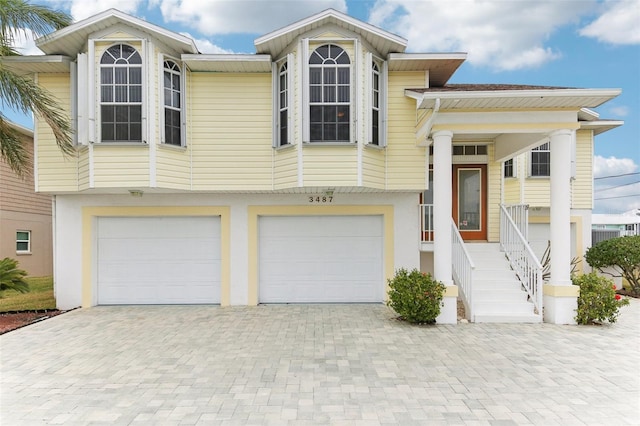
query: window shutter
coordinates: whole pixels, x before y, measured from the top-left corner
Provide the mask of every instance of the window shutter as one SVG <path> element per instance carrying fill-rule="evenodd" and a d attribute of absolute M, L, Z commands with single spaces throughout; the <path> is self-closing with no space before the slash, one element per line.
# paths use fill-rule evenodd
<path fill-rule="evenodd" d="M 310 141 L 310 126 L 309 119 L 310 121 L 309 106 L 309 87 L 308 80 L 309 66 L 309 39 L 303 39 L 301 49 L 301 65 L 300 69 L 302 73 L 300 81 L 302 85 L 302 100 L 301 105 L 302 107 L 303 137 L 302 141 L 306 143 Z"/>
<path fill-rule="evenodd" d="M 372 64 L 373 56 L 369 51 L 366 55 L 365 64 L 366 62 L 365 71 L 365 85 L 366 91 L 365 102 L 366 114 L 364 114 L 366 117 L 364 125 L 366 130 L 366 143 L 369 144 L 372 142 L 373 138 L 372 130 L 373 114 L 372 110 L 373 104 L 372 89 L 373 91 L 373 77 L 372 79 L 373 69 Z"/>

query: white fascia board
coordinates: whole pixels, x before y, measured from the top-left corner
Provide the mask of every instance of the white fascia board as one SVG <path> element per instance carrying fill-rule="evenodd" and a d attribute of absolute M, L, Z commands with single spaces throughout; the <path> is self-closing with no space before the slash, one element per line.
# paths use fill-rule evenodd
<path fill-rule="evenodd" d="M 390 62 L 397 61 L 403 61 L 414 60 L 418 61 L 427 60 L 466 60 L 467 56 L 467 53 L 461 52 L 450 52 L 448 53 L 390 53 L 388 59 Z"/>
<path fill-rule="evenodd" d="M 593 130 L 595 135 L 597 135 L 621 126 L 625 123 L 621 120 L 600 120 L 596 121 L 579 121 L 580 129 Z"/>
<path fill-rule="evenodd" d="M 29 56 L 6 56 L 1 59 L 2 64 L 14 71 L 27 73 L 40 72 L 68 72 L 73 58 L 63 55 L 31 55 Z"/>
<path fill-rule="evenodd" d="M 182 44 L 188 45 L 190 50 L 194 52 L 199 52 L 192 38 L 165 29 L 156 25 L 124 13 L 116 9 L 111 8 L 103 12 L 80 21 L 54 32 L 41 37 L 35 40 L 35 45 L 43 50 L 45 50 L 47 44 L 53 43 L 58 40 L 73 33 L 83 30 L 87 31 L 87 36 L 94 31 L 91 27 L 106 19 L 114 18 L 118 20 L 143 29 L 148 32 L 157 34 L 160 36 L 168 38 Z"/>
<path fill-rule="evenodd" d="M 189 62 L 205 62 L 210 61 L 215 62 L 219 61 L 232 62 L 266 62 L 271 63 L 271 56 L 267 54 L 262 54 L 258 55 L 254 54 L 183 54 L 181 57 L 182 61 Z"/>
<path fill-rule="evenodd" d="M 386 31 L 337 11 L 333 9 L 328 9 L 318 13 L 260 37 L 254 40 L 254 45 L 257 46 L 268 42 L 291 32 L 299 30 L 304 30 L 306 26 L 310 29 L 318 22 L 328 18 L 333 18 L 338 21 L 342 21 L 364 31 L 372 33 L 380 37 L 385 38 L 391 41 L 402 45 L 406 47 L 408 41 L 402 37 Z"/>

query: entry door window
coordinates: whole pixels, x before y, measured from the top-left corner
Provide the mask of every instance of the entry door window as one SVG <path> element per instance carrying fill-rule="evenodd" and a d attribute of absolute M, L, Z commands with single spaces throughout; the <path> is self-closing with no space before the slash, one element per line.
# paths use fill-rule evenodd
<path fill-rule="evenodd" d="M 458 169 L 458 226 L 461 231 L 480 231 L 482 222 L 481 211 L 482 190 L 481 179 L 481 169 Z"/>

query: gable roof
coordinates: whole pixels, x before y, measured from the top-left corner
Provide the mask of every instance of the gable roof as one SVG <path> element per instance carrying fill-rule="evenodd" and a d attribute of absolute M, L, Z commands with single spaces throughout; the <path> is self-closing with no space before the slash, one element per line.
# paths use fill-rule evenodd
<path fill-rule="evenodd" d="M 357 34 L 365 40 L 382 55 L 386 58 L 388 54 L 394 52 L 401 53 L 405 51 L 407 44 L 407 40 L 401 37 L 332 9 L 328 9 L 255 39 L 254 43 L 257 54 L 269 54 L 274 58 L 278 57 L 285 48 L 297 38 L 307 32 L 329 24 L 345 29 Z"/>
<path fill-rule="evenodd" d="M 103 12 L 37 39 L 35 44 L 47 55 L 63 55 L 74 57 L 81 51 L 87 39 L 92 33 L 112 27 L 118 24 L 126 24 L 146 33 L 181 52 L 188 53 L 199 53 L 192 39 L 124 13 L 116 9 L 110 9 Z"/>

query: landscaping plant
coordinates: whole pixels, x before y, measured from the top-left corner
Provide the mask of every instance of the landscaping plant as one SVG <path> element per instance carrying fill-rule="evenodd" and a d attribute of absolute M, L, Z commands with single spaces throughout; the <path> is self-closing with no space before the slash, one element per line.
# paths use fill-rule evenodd
<path fill-rule="evenodd" d="M 615 286 L 612 281 L 605 277 L 600 276 L 595 272 L 572 278 L 574 285 L 580 286 L 580 293 L 577 302 L 578 305 L 575 319 L 577 323 L 583 325 L 607 321 L 611 323 L 616 322 L 619 312 L 619 308 L 629 304 L 629 300 L 623 298 L 615 293 Z"/>
<path fill-rule="evenodd" d="M 29 286 L 25 278 L 27 276 L 27 272 L 18 268 L 18 261 L 7 257 L 1 260 L 0 261 L 0 297 L 2 296 L 2 292 L 6 290 L 14 290 L 21 293 L 25 293 L 29 291 Z"/>
<path fill-rule="evenodd" d="M 600 242 L 587 250 L 585 257 L 586 261 L 591 267 L 596 268 L 602 273 L 615 277 L 623 277 L 629 283 L 631 292 L 636 296 L 640 296 L 640 235 L 634 236 L 626 236 L 614 238 Z M 613 273 L 603 269 L 611 267 L 617 272 Z"/>
<path fill-rule="evenodd" d="M 434 280 L 430 274 L 420 272 L 415 268 L 409 272 L 406 269 L 402 268 L 397 270 L 393 279 L 388 280 L 389 289 L 389 298 L 387 305 L 390 307 L 405 320 L 412 323 L 434 323 L 441 310 L 443 296 L 446 288 L 444 284 L 438 281 Z"/>

